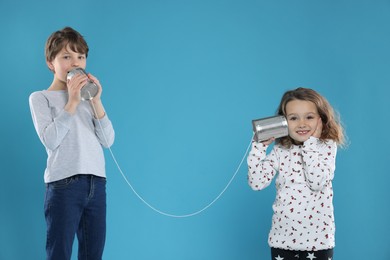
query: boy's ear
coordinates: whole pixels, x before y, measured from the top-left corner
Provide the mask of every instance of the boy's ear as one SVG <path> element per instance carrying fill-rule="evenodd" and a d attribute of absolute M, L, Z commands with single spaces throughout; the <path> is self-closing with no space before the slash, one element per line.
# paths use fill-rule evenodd
<path fill-rule="evenodd" d="M 54 72 L 54 67 L 52 63 L 53 62 L 51 62 L 47 60 L 46 59 L 46 63 L 49 69 L 54 73 L 55 71 Z"/>

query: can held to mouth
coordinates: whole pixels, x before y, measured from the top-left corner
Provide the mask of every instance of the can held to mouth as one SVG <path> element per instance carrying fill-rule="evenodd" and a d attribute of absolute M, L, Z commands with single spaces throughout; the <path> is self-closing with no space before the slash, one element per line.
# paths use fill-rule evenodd
<path fill-rule="evenodd" d="M 286 118 L 283 116 L 271 116 L 273 117 L 269 117 L 253 120 L 252 121 L 253 128 L 255 141 L 260 142 L 267 140 L 273 137 L 278 138 L 283 137 L 288 135 L 288 126 Z"/>
<path fill-rule="evenodd" d="M 98 91 L 98 87 L 92 80 L 88 79 L 87 83 L 82 87 L 80 91 L 80 95 L 82 100 L 91 100 L 97 95 Z M 80 68 L 75 68 L 68 72 L 67 76 L 67 80 L 69 80 L 74 76 L 78 74 L 87 75 L 87 74 L 84 69 Z"/>

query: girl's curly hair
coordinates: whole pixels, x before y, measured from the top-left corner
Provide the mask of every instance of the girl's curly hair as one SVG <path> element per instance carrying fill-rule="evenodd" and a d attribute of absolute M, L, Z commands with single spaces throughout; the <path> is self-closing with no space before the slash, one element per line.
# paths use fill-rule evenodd
<path fill-rule="evenodd" d="M 321 135 L 320 140 L 324 140 L 329 139 L 333 140 L 340 145 L 344 145 L 345 140 L 344 131 L 338 113 L 334 111 L 332 107 L 326 99 L 318 93 L 312 89 L 299 87 L 299 88 L 285 92 L 282 98 L 279 106 L 277 112 L 278 115 L 286 116 L 286 107 L 287 103 L 293 100 L 297 100 L 310 101 L 316 105 L 318 112 L 323 124 L 323 127 Z M 292 137 L 287 136 L 276 139 L 276 143 L 279 143 L 283 146 L 289 148 L 293 143 Z"/>

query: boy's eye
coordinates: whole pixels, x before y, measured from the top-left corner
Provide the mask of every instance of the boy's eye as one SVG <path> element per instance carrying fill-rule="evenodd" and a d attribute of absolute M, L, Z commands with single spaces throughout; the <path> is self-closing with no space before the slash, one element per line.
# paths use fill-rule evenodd
<path fill-rule="evenodd" d="M 297 117 L 290 117 L 289 120 L 293 121 L 297 120 Z"/>

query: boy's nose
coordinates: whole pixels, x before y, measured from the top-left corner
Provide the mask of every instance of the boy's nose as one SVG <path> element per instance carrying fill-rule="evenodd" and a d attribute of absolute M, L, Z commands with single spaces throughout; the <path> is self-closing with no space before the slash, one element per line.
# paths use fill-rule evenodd
<path fill-rule="evenodd" d="M 79 60 L 77 59 L 72 59 L 72 67 L 79 67 Z"/>

